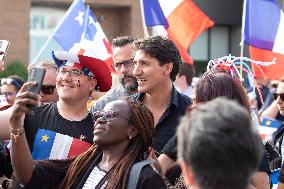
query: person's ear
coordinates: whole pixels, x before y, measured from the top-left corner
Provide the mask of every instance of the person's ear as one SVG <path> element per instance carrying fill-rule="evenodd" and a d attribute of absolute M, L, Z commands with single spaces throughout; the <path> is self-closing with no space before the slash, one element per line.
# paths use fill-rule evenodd
<path fill-rule="evenodd" d="M 130 139 L 135 137 L 138 133 L 137 129 L 132 125 L 128 128 L 127 134 Z"/>
<path fill-rule="evenodd" d="M 91 78 L 90 81 L 90 86 L 89 84 L 90 88 L 89 86 L 91 92 L 92 91 L 95 89 L 95 88 L 97 84 L 97 80 L 93 78 Z"/>
<path fill-rule="evenodd" d="M 196 185 L 195 180 L 195 178 L 191 168 L 190 167 L 186 162 L 182 161 L 179 162 L 179 163 L 181 167 L 182 171 L 184 175 L 184 179 L 186 186 L 190 187 L 191 185 L 191 187 Z"/>
<path fill-rule="evenodd" d="M 169 76 L 171 74 L 173 67 L 173 63 L 167 63 L 163 65 L 164 69 L 164 75 Z"/>
<path fill-rule="evenodd" d="M 180 75 L 180 79 L 184 81 L 186 81 L 186 76 L 184 75 Z"/>

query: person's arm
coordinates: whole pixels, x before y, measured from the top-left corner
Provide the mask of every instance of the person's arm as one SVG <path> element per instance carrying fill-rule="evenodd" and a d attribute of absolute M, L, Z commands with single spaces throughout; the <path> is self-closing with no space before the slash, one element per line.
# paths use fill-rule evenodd
<path fill-rule="evenodd" d="M 20 129 L 20 136 L 13 138 L 13 136 L 11 136 L 11 150 L 10 148 L 11 154 L 11 160 L 15 176 L 21 183 L 25 184 L 29 182 L 32 176 L 33 168 L 33 163 L 32 156 L 29 149 L 26 137 L 24 133 L 24 129 L 22 125 L 22 124 L 11 123 L 11 126 L 13 129 L 18 128 Z"/>
<path fill-rule="evenodd" d="M 13 107 L 11 107 L 6 110 L 0 111 L 0 132 L 1 130 L 0 135 L 0 140 L 8 140 L 10 138 L 9 127 L 10 123 L 10 119 L 13 109 Z"/>
<path fill-rule="evenodd" d="M 141 171 L 141 173 L 140 173 L 136 189 L 156 188 L 159 189 L 165 189 L 167 188 L 165 183 L 162 177 L 157 173 L 149 166 L 145 166 Z"/>
<path fill-rule="evenodd" d="M 278 178 L 279 184 L 278 183 L 278 188 L 276 189 L 284 189 L 284 164 L 282 164 Z"/>
<path fill-rule="evenodd" d="M 175 161 L 165 154 L 161 154 L 158 158 L 160 166 L 162 170 L 163 174 L 167 174 L 166 173 L 169 168 L 171 168 Z"/>
<path fill-rule="evenodd" d="M 5 65 L 3 61 L 0 61 L 0 71 L 4 71 L 5 69 Z"/>
<path fill-rule="evenodd" d="M 269 177 L 267 173 L 265 172 L 258 172 L 254 174 L 252 178 L 252 184 L 251 182 L 252 186 L 253 186 L 258 189 L 269 189 L 270 187 Z"/>
<path fill-rule="evenodd" d="M 275 119 L 279 111 L 278 108 L 277 102 L 275 101 L 273 101 L 270 106 L 261 113 L 262 118 L 263 117 L 267 117 L 270 118 Z"/>
<path fill-rule="evenodd" d="M 284 183 L 279 183 L 277 189 L 284 189 Z"/>
<path fill-rule="evenodd" d="M 32 112 L 27 106 L 28 104 L 33 105 L 38 105 L 38 101 L 39 95 L 27 91 L 28 88 L 35 84 L 30 82 L 25 84 L 21 88 L 13 106 L 13 110 L 10 119 L 10 123 L 11 147 L 10 151 L 11 155 L 11 162 L 13 167 L 14 173 L 18 181 L 24 184 L 28 183 L 31 179 L 33 171 L 33 162 L 32 157 L 27 141 L 24 131 L 23 122 L 23 118 L 25 113 L 31 114 Z"/>
<path fill-rule="evenodd" d="M 162 170 L 163 173 L 166 174 L 167 170 L 172 167 L 175 162 L 177 158 L 177 136 L 173 136 L 167 143 L 164 147 L 162 151 L 162 153 L 158 158 L 159 162 L 161 166 Z"/>

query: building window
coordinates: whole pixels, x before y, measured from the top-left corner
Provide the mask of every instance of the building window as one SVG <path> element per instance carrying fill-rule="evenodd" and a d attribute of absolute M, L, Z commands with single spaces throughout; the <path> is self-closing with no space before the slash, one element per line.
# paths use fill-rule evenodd
<path fill-rule="evenodd" d="M 224 27 L 216 26 L 218 27 L 213 27 L 210 31 L 210 54 L 209 59 L 214 59 L 228 55 L 229 49 L 229 27 Z"/>
<path fill-rule="evenodd" d="M 196 61 L 207 61 L 215 58 L 222 57 L 226 55 L 230 52 L 230 47 L 229 43 L 230 37 L 230 27 L 226 26 L 214 26 L 214 27 L 208 30 L 203 32 L 192 44 L 189 50 L 189 53 L 192 58 Z"/>
<path fill-rule="evenodd" d="M 208 55 L 209 42 L 208 44 L 209 38 L 209 33 L 210 32 L 206 31 L 202 33 L 201 34 L 192 44 L 190 48 L 190 56 L 194 59 L 192 60 L 199 61 L 204 61 L 208 60 L 209 54 Z"/>

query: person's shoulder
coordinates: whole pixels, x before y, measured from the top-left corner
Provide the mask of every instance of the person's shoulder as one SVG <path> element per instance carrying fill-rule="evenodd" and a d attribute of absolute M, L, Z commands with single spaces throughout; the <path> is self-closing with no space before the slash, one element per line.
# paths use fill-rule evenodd
<path fill-rule="evenodd" d="M 179 105 L 182 109 L 187 109 L 189 105 L 193 104 L 192 103 L 192 102 L 191 98 L 177 91 L 177 93 Z"/>
<path fill-rule="evenodd" d="M 118 86 L 110 90 L 96 101 L 93 105 L 90 110 L 91 113 L 94 113 L 96 111 L 101 111 L 107 103 L 117 100 L 124 96 L 126 96 L 126 93 L 123 87 Z"/>
<path fill-rule="evenodd" d="M 33 107 L 32 110 L 34 114 L 35 115 L 42 114 L 46 114 L 48 111 L 48 113 L 53 112 L 55 112 L 56 107 L 56 103 L 48 103 L 50 104 L 46 104 L 38 107 Z"/>
<path fill-rule="evenodd" d="M 138 182 L 137 188 L 166 188 L 165 182 L 164 181 L 162 177 L 155 171 L 154 172 L 153 168 L 149 165 L 146 166 L 145 165 L 141 171 Z"/>
<path fill-rule="evenodd" d="M 160 175 L 149 165 L 147 165 L 143 167 L 141 171 L 141 175 Z"/>

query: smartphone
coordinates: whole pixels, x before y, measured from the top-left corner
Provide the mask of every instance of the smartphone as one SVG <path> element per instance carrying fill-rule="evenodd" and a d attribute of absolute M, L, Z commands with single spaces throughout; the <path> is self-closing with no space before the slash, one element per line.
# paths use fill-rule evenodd
<path fill-rule="evenodd" d="M 10 42 L 6 40 L 0 40 L 0 61 L 2 61 L 6 58 L 5 57 L 7 54 L 8 49 L 10 45 Z"/>
<path fill-rule="evenodd" d="M 33 67 L 32 68 L 30 71 L 28 78 L 28 82 L 33 81 L 37 83 L 38 84 L 33 87 L 32 87 L 27 91 L 33 92 L 39 94 L 41 90 L 42 84 L 45 74 L 46 71 L 45 68 Z"/>
<path fill-rule="evenodd" d="M 28 82 L 34 82 L 38 83 L 34 86 L 28 89 L 28 91 L 39 94 L 41 90 L 42 85 L 46 70 L 44 69 L 46 68 L 33 67 L 32 68 L 29 73 L 28 80 Z M 35 107 L 31 105 L 27 105 L 28 108 L 32 110 L 35 108 Z"/>

